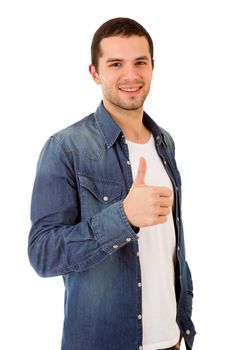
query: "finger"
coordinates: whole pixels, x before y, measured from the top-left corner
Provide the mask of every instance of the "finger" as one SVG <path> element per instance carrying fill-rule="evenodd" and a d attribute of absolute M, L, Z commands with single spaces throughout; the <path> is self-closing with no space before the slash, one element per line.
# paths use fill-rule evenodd
<path fill-rule="evenodd" d="M 139 165 L 136 177 L 134 181 L 134 184 L 138 185 L 143 184 L 145 184 L 146 165 L 146 161 L 144 157 L 140 157 L 139 161 Z"/>
<path fill-rule="evenodd" d="M 171 197 L 172 195 L 172 190 L 170 188 L 166 187 L 154 186 L 158 195 L 161 197 Z"/>
<path fill-rule="evenodd" d="M 162 207 L 171 207 L 173 203 L 172 199 L 169 197 L 160 197 L 158 200 L 158 204 Z"/>
<path fill-rule="evenodd" d="M 157 216 L 155 220 L 154 224 L 158 225 L 159 224 L 163 224 L 167 222 L 167 216 Z"/>
<path fill-rule="evenodd" d="M 168 207 L 157 207 L 155 210 L 155 215 L 160 216 L 167 216 L 170 212 L 170 208 Z"/>

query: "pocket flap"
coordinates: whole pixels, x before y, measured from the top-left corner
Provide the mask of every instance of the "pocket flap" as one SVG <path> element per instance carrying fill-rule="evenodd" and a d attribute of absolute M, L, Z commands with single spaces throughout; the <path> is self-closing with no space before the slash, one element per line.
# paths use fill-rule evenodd
<path fill-rule="evenodd" d="M 79 180 L 80 186 L 86 189 L 94 195 L 97 199 L 106 204 L 114 200 L 121 195 L 121 185 L 117 183 L 115 183 L 106 179 L 101 179 L 92 178 L 85 176 L 79 176 Z"/>

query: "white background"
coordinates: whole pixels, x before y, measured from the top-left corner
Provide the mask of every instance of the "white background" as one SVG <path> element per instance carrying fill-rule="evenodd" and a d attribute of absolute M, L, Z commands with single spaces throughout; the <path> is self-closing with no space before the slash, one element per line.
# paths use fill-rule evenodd
<path fill-rule="evenodd" d="M 155 47 L 155 69 L 152 89 L 144 109 L 161 125 L 169 130 L 176 142 L 176 157 L 183 181 L 183 213 L 188 261 L 192 269 L 195 291 L 193 318 L 198 332 L 194 349 L 202 350 L 232 349 L 232 298 L 233 294 L 232 279 L 232 162 L 231 121 L 233 114 L 232 100 L 233 80 L 233 56 L 232 39 L 233 27 L 231 1 L 186 0 L 122 1 L 63 1 L 59 0 L 1 1 L 0 10 L 0 109 L 1 123 L 0 144 L 1 179 L 0 184 L 1 206 L 1 227 L 0 264 L 1 272 L 0 303 L 1 327 L 0 348 L 4 350 L 22 349 L 27 350 L 56 350 L 60 348 L 63 314 L 63 283 L 61 278 L 42 279 L 32 270 L 27 257 L 27 239 L 30 226 L 29 211 L 31 193 L 37 159 L 43 144 L 51 134 L 75 122 L 96 109 L 101 97 L 100 91 L 87 72 L 90 61 L 90 45 L 93 33 L 106 19 L 118 16 L 132 17 L 145 26 L 153 38 Z"/>

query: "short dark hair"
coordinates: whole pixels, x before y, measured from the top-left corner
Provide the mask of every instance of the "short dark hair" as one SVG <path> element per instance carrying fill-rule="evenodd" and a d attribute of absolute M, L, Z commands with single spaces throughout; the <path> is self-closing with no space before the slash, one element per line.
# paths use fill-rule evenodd
<path fill-rule="evenodd" d="M 148 42 L 150 54 L 151 56 L 152 66 L 154 65 L 153 54 L 153 42 L 151 37 L 145 28 L 140 24 L 134 20 L 129 18 L 123 17 L 119 17 L 108 20 L 104 23 L 98 28 L 93 37 L 91 47 L 91 61 L 95 68 L 98 72 L 98 61 L 102 54 L 100 46 L 101 40 L 108 37 L 117 36 L 122 36 L 129 37 L 134 35 L 141 36 L 145 37 Z"/>

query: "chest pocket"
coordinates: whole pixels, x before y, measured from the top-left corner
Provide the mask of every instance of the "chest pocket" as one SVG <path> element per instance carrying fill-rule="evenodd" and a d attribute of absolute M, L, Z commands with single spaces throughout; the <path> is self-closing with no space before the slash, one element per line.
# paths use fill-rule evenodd
<path fill-rule="evenodd" d="M 120 200 L 122 191 L 121 188 L 121 184 L 113 182 L 106 179 L 98 179 L 85 176 L 81 175 L 83 176 L 79 176 L 80 191 L 80 195 L 81 215 L 83 219 L 90 217 L 96 214 L 108 206 Z"/>

